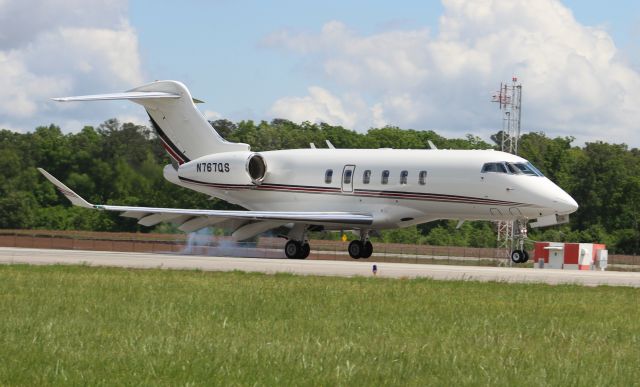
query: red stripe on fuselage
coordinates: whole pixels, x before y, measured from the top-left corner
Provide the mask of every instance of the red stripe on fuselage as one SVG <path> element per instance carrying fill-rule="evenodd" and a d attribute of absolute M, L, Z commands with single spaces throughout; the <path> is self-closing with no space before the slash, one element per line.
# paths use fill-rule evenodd
<path fill-rule="evenodd" d="M 423 199 L 432 201 L 455 202 L 481 204 L 504 205 L 506 206 L 521 205 L 524 203 L 510 202 L 484 198 L 468 197 L 461 196 L 440 194 L 418 193 L 406 192 L 406 193 L 394 191 L 379 191 L 355 190 L 356 195 L 360 196 L 375 197 L 386 197 L 395 198 L 414 199 L 418 200 Z"/>
<path fill-rule="evenodd" d="M 209 187 L 214 189 L 229 190 L 240 190 L 253 189 L 263 191 L 271 191 L 301 193 L 318 194 L 336 194 L 367 197 L 377 197 L 393 199 L 420 200 L 426 201 L 484 205 L 505 206 L 531 206 L 528 204 L 515 202 L 503 201 L 491 199 L 440 194 L 420 193 L 389 191 L 355 190 L 354 193 L 348 192 L 342 192 L 340 188 L 334 187 L 302 186 L 274 184 L 252 185 L 246 185 L 222 184 L 203 182 L 191 179 L 180 177 L 180 180 L 186 183 Z"/>

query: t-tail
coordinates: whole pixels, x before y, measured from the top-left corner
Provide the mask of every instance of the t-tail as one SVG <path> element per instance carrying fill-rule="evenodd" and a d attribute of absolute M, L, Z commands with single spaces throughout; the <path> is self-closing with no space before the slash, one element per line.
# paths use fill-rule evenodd
<path fill-rule="evenodd" d="M 222 138 L 213 128 L 195 105 L 194 100 L 186 86 L 180 82 L 169 80 L 153 82 L 130 90 L 126 92 L 72 97 L 54 98 L 54 100 L 63 102 L 78 101 L 117 100 L 130 100 L 143 106 L 149 115 L 152 127 L 161 140 L 165 149 L 176 163 L 183 164 L 202 156 L 215 153 L 238 151 L 249 151 L 249 145 L 242 143 L 231 143 Z"/>

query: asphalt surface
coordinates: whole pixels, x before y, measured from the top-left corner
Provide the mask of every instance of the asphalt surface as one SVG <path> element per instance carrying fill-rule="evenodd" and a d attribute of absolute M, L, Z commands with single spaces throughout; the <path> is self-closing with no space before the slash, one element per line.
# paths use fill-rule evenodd
<path fill-rule="evenodd" d="M 239 271 L 270 273 L 290 273 L 302 275 L 339 276 L 372 276 L 373 265 L 377 265 L 377 276 L 391 278 L 414 278 L 421 277 L 442 280 L 467 280 L 518 283 L 574 284 L 590 286 L 602 285 L 640 287 L 640 273 L 627 272 L 563 270 L 467 266 L 390 263 L 382 263 L 371 260 L 337 261 L 215 257 L 186 255 L 70 250 L 38 249 L 0 247 L 0 264 L 22 264 L 45 265 L 60 264 L 139 268 L 151 268 L 214 271 Z"/>

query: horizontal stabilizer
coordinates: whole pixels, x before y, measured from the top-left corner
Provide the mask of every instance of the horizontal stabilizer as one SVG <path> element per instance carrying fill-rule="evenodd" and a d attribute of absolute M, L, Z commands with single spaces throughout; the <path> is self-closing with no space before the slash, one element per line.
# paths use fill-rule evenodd
<path fill-rule="evenodd" d="M 66 97 L 52 98 L 52 100 L 60 102 L 87 101 L 112 100 L 124 100 L 147 99 L 160 99 L 167 98 L 174 99 L 182 97 L 179 94 L 164 92 L 129 91 L 129 92 L 102 94 L 79 96 Z"/>
<path fill-rule="evenodd" d="M 169 80 L 152 82 L 123 92 L 54 98 L 53 100 L 61 102 L 86 101 L 127 100 L 142 106 L 149 116 L 151 126 L 160 139 L 162 145 L 173 160 L 178 164 L 182 164 L 203 156 L 215 153 L 238 151 L 249 151 L 250 147 L 246 144 L 228 142 L 218 134 L 206 118 L 198 109 L 195 104 L 204 102 L 193 97 L 186 86 L 180 82 Z"/>

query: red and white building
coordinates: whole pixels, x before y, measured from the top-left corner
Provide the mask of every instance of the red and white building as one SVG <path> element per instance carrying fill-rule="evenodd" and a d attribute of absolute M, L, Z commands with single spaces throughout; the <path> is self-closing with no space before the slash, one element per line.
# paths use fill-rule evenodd
<path fill-rule="evenodd" d="M 608 252 L 604 244 L 586 243 L 539 242 L 535 242 L 534 247 L 534 268 L 543 269 L 558 269 L 581 270 L 604 270 L 607 264 Z"/>

